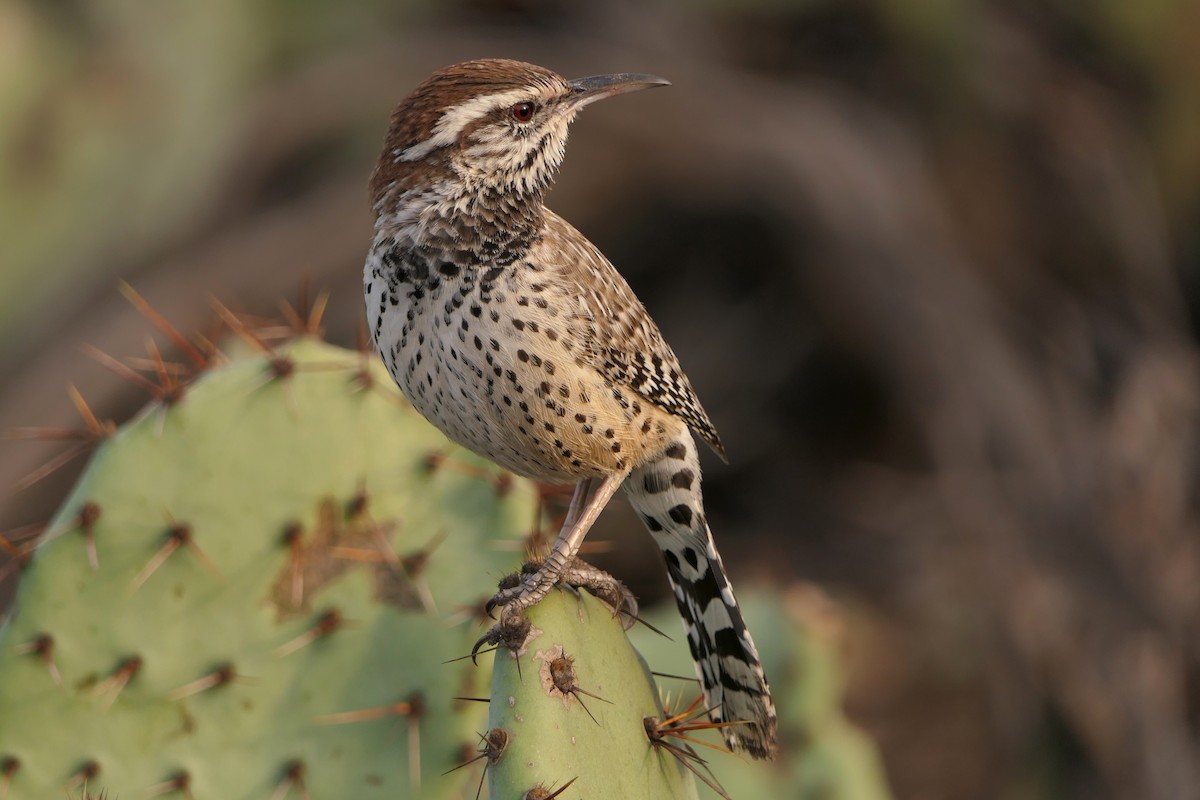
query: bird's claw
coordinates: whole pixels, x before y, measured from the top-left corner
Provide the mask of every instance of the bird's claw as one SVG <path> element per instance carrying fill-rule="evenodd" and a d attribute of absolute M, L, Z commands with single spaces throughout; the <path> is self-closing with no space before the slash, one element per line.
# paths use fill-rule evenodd
<path fill-rule="evenodd" d="M 498 584 L 499 591 L 485 602 L 484 611 L 490 618 L 495 619 L 494 611 L 498 607 L 505 607 L 529 592 L 525 585 L 531 576 L 537 575 L 541 564 L 537 562 L 527 561 L 522 567 L 521 571 L 508 574 L 501 579 Z"/>
<path fill-rule="evenodd" d="M 531 622 L 520 612 L 506 613 L 501 614 L 501 619 L 486 632 L 473 646 L 470 654 L 473 663 L 477 663 L 476 658 L 479 650 L 486 645 L 492 645 L 505 648 L 515 653 L 519 653 L 523 648 L 532 628 Z"/>

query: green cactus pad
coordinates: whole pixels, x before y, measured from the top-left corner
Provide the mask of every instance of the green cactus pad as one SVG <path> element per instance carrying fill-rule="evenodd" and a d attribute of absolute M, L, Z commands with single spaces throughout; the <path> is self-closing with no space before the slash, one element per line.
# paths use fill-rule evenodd
<path fill-rule="evenodd" d="M 650 743 L 643 719 L 664 717 L 652 678 L 609 607 L 585 592 L 577 597 L 566 590 L 557 590 L 527 612 L 533 634 L 519 656 L 504 648 L 497 650 L 493 671 L 489 726 L 507 732 L 507 747 L 487 772 L 493 800 L 519 800 L 538 785 L 551 792 L 572 780 L 569 797 L 618 797 L 625 800 L 697 797 L 691 777 L 669 752 Z M 564 683 L 563 667 L 573 672 Z"/>
<path fill-rule="evenodd" d="M 442 663 L 467 652 L 479 630 L 461 622 L 515 555 L 498 551 L 495 540 L 525 536 L 536 519 L 536 490 L 463 451 L 449 449 L 444 437 L 405 404 L 376 360 L 309 340 L 297 340 L 279 352 L 289 368 L 266 356 L 239 358 L 198 378 L 170 408 L 155 404 L 101 446 L 25 569 L 13 617 L 0 632 L 0 786 L 7 800 L 43 800 L 81 793 L 83 782 L 111 797 L 279 798 L 458 797 L 469 776 L 441 774 L 462 761 L 483 724 L 481 706 L 451 699 L 481 692 L 475 684 L 487 679 L 468 662 Z"/>
<path fill-rule="evenodd" d="M 798 800 L 891 800 L 880 756 L 873 742 L 845 716 L 842 707 L 844 691 L 840 650 L 841 616 L 834 604 L 815 589 L 797 586 L 779 596 L 752 591 L 739 594 L 745 618 L 758 643 L 779 714 L 780 750 L 774 762 L 755 762 L 740 756 L 703 752 L 726 795 L 741 800 L 756 798 L 794 798 Z M 630 637 L 654 670 L 684 677 L 694 674 L 686 644 L 668 641 L 641 628 L 630 631 Z M 648 611 L 644 617 L 653 625 L 669 633 L 679 628 L 674 603 Z M 686 700 L 696 696 L 700 687 L 690 681 L 661 681 Z M 701 798 L 718 800 L 719 794 L 707 786 L 700 786 Z M 718 745 L 720 738 L 711 733 L 698 736 Z"/>

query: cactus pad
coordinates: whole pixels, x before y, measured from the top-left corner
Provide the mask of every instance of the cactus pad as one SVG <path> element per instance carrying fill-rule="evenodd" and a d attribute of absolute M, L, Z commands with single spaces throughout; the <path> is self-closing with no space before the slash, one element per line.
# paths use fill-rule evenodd
<path fill-rule="evenodd" d="M 467 652 L 476 629 L 448 618 L 471 605 L 514 558 L 497 552 L 496 539 L 523 537 L 536 519 L 535 490 L 461 450 L 448 450 L 444 438 L 406 405 L 374 358 L 367 367 L 358 354 L 301 338 L 272 356 L 238 358 L 198 378 L 168 406 L 157 402 L 103 443 L 27 564 L 12 618 L 0 632 L 0 795 L 7 800 L 42 800 L 106 788 L 109 797 L 291 798 L 458 797 L 465 777 L 440 775 L 460 761 L 482 723 L 480 706 L 451 699 L 479 692 L 480 674 L 468 662 L 442 663 Z"/>
<path fill-rule="evenodd" d="M 488 771 L 492 798 L 520 798 L 540 788 L 548 796 L 571 781 L 570 794 L 582 797 L 609 796 L 632 800 L 639 798 L 695 798 L 695 787 L 685 769 L 669 753 L 652 744 L 646 733 L 646 718 L 661 718 L 662 712 L 651 675 L 609 607 L 587 593 L 576 596 L 560 588 L 525 613 L 533 626 L 523 651 L 516 653 L 502 647 L 497 650 L 493 669 L 490 726 L 506 732 L 507 750 Z"/>

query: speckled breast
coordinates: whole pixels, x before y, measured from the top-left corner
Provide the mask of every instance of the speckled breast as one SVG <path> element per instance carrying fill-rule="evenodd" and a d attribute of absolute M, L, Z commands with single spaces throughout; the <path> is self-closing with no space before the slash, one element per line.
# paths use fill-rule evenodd
<path fill-rule="evenodd" d="M 412 258 L 404 250 L 383 251 L 374 267 L 369 261 L 364 284 L 369 325 L 378 348 L 393 377 L 414 406 L 452 440 L 520 474 L 552 482 L 572 482 L 584 476 L 607 474 L 640 464 L 665 446 L 671 432 L 683 423 L 599 373 L 581 358 L 591 332 L 587 310 L 558 283 L 545 280 L 538 266 L 522 260 L 503 266 L 465 268 L 450 260 Z"/>

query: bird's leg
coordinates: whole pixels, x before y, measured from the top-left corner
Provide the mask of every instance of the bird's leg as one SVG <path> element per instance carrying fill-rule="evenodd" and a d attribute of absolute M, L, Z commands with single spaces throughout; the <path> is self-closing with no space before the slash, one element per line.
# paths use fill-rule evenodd
<path fill-rule="evenodd" d="M 489 611 L 497 606 L 504 606 L 504 617 L 511 616 L 537 603 L 560 581 L 593 589 L 603 600 L 621 598 L 621 602 L 615 603 L 617 610 L 632 600 L 631 595 L 614 579 L 601 571 L 580 562 L 576 557 L 585 536 L 613 494 L 628 474 L 627 470 L 604 478 L 584 478 L 577 484 L 563 527 L 549 553 L 535 571 L 525 574 L 517 585 L 499 592 L 489 600 L 487 607 Z"/>
<path fill-rule="evenodd" d="M 572 588 L 590 589 L 594 595 L 612 607 L 614 613 L 627 612 L 631 620 L 637 617 L 637 599 L 626 586 L 603 570 L 599 570 L 576 555 L 564 568 L 557 581 Z M 563 523 L 563 530 L 568 530 L 575 524 L 595 482 L 594 477 L 586 477 L 576 484 Z M 541 565 L 541 561 L 529 561 L 522 569 L 522 575 L 534 575 Z M 514 589 L 514 596 L 520 595 L 521 587 L 517 584 Z M 514 576 L 517 582 L 521 577 Z"/>
<path fill-rule="evenodd" d="M 578 519 L 581 508 L 586 502 L 587 498 L 591 491 L 595 481 L 595 477 L 586 477 L 577 482 L 560 531 L 571 528 Z"/>

